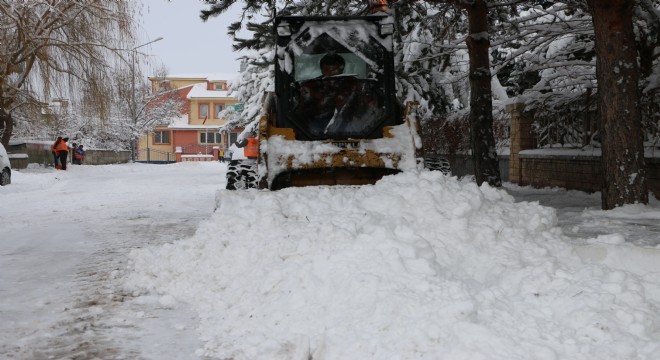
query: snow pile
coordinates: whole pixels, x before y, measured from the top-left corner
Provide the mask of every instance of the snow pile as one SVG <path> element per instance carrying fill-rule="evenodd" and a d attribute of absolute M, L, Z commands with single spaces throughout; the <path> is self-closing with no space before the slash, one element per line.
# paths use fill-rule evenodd
<path fill-rule="evenodd" d="M 131 255 L 133 269 L 125 286 L 135 294 L 191 304 L 198 312 L 201 320 L 200 332 L 206 345 L 196 355 L 237 359 L 575 359 L 657 359 L 660 352 L 660 273 L 636 274 L 613 269 L 594 260 L 582 262 L 556 226 L 555 210 L 532 203 L 515 203 L 506 192 L 426 171 L 386 177 L 374 186 L 294 188 L 273 192 L 251 190 L 246 192 L 219 191 L 218 208 L 212 218 L 201 225 L 194 237 L 161 247 L 135 250 Z"/>

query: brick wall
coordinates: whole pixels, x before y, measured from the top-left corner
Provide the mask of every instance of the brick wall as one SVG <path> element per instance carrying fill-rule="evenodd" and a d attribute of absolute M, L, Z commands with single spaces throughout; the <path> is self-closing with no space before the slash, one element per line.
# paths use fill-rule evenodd
<path fill-rule="evenodd" d="M 519 154 L 522 171 L 521 178 L 518 184 L 523 185 L 530 185 L 534 187 L 559 187 L 590 192 L 600 191 L 602 187 L 602 177 L 600 157 L 594 156 L 584 156 L 527 154 L 523 153 Z M 656 197 L 660 199 L 660 158 L 646 158 L 647 183 L 649 189 Z"/>
<path fill-rule="evenodd" d="M 534 136 L 531 131 L 533 122 L 533 115 L 523 112 L 520 104 L 508 105 L 507 109 L 511 115 L 511 143 L 509 163 L 509 181 L 524 186 L 528 185 L 539 188 L 546 187 L 558 187 L 589 192 L 601 191 L 603 180 L 600 161 L 600 156 L 586 155 L 540 154 L 530 150 L 536 147 Z M 648 188 L 656 197 L 660 199 L 660 158 L 645 158 Z"/>
<path fill-rule="evenodd" d="M 590 192 L 600 191 L 602 186 L 601 183 L 600 159 L 595 157 L 590 158 L 586 157 L 573 157 L 557 155 L 541 155 L 525 154 L 523 153 L 518 155 L 520 160 L 521 168 L 521 176 L 518 182 L 521 185 L 531 185 L 535 187 L 559 187 Z"/>
<path fill-rule="evenodd" d="M 530 114 L 523 112 L 523 104 L 516 103 L 507 105 L 507 111 L 511 114 L 510 147 L 508 177 L 510 182 L 519 183 L 522 179 L 522 164 L 519 157 L 519 153 L 524 150 L 536 148 L 536 139 L 532 131 L 532 117 Z"/>

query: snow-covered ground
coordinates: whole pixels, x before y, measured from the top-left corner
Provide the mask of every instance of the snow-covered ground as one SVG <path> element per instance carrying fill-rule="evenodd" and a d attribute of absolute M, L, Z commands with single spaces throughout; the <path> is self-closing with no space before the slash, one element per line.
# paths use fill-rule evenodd
<path fill-rule="evenodd" d="M 140 299 L 128 298 L 121 286 L 127 265 L 127 254 L 131 249 L 159 245 L 192 236 L 201 221 L 209 218 L 214 208 L 214 192 L 224 184 L 225 165 L 214 163 L 182 163 L 171 166 L 138 164 L 99 166 L 69 166 L 67 172 L 50 169 L 33 169 L 14 171 L 11 186 L 0 187 L 0 342 L 0 359 L 129 359 L 142 358 L 159 359 L 186 358 L 201 346 L 195 332 L 196 314 L 184 311 L 160 313 L 165 306 L 142 305 Z M 181 354 L 171 358 L 173 348 Z"/>
<path fill-rule="evenodd" d="M 537 190 L 510 185 L 498 190 L 429 172 L 391 176 L 370 187 L 318 187 L 265 191 L 230 192 L 223 189 L 225 165 L 214 162 L 167 165 L 72 166 L 67 173 L 38 168 L 14 173 L 13 184 L 0 189 L 0 269 L 0 358 L 21 359 L 59 358 L 238 359 L 660 359 L 660 205 L 655 198 L 649 206 L 628 206 L 610 211 L 599 211 L 599 195 L 556 189 Z"/>

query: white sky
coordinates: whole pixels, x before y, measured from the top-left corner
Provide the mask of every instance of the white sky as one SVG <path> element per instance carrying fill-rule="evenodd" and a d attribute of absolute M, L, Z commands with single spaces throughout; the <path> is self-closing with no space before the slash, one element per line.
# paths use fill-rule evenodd
<path fill-rule="evenodd" d="M 142 44 L 162 36 L 163 40 L 156 42 L 145 48 L 145 52 L 154 55 L 153 67 L 159 67 L 159 62 L 166 66 L 170 74 L 211 73 L 230 73 L 239 71 L 238 53 L 233 52 L 231 38 L 226 34 L 227 26 L 237 18 L 240 5 L 236 5 L 227 13 L 204 22 L 199 18 L 200 10 L 208 7 L 200 1 L 196 0 L 141 0 L 144 5 L 142 12 L 144 16 L 140 22 L 145 31 Z"/>

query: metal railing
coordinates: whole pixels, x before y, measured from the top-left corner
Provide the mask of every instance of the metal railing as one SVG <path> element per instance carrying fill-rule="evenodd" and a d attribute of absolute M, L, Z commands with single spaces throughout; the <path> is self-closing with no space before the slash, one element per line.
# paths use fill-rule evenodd
<path fill-rule="evenodd" d="M 176 157 L 174 153 L 154 149 L 146 148 L 147 149 L 142 149 L 137 152 L 136 162 L 147 163 L 158 163 L 163 164 L 176 162 Z"/>
<path fill-rule="evenodd" d="M 193 145 L 181 146 L 182 154 L 186 155 L 193 154 L 198 154 L 213 155 L 213 147 L 218 145 L 215 145 L 211 144 L 205 145 L 191 144 Z"/>

